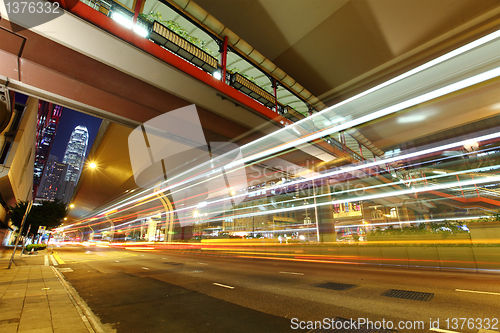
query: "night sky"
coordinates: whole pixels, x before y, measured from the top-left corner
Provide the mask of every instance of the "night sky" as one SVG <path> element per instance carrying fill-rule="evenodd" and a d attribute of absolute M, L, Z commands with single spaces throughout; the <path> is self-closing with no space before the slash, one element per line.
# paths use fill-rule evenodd
<path fill-rule="evenodd" d="M 62 163 L 65 150 L 72 132 L 78 125 L 86 126 L 89 134 L 89 140 L 86 157 L 87 156 L 91 148 L 98 130 L 102 121 L 102 119 L 66 108 L 64 108 L 56 133 L 54 141 L 51 149 L 50 154 L 58 157 L 58 162 Z"/>

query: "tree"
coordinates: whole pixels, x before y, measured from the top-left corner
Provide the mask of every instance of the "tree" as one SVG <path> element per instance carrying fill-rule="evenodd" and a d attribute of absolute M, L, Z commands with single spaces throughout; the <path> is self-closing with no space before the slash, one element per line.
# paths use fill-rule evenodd
<path fill-rule="evenodd" d="M 39 205 L 33 205 L 30 212 L 27 217 L 22 233 L 22 234 L 26 234 L 30 224 L 31 225 L 30 234 L 36 234 L 39 226 L 46 226 L 47 230 L 57 227 L 61 224 L 68 211 L 66 204 L 58 200 L 53 201 L 44 201 Z M 29 203 L 25 201 L 20 201 L 14 206 L 9 207 L 9 215 L 14 225 L 20 228 L 23 216 Z"/>

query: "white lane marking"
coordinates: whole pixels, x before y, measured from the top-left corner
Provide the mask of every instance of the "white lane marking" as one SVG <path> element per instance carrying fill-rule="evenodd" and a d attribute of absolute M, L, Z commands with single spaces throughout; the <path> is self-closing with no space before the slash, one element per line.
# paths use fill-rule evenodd
<path fill-rule="evenodd" d="M 302 273 L 288 272 L 280 272 L 278 273 L 285 274 L 300 275 L 305 275 Z"/>
<path fill-rule="evenodd" d="M 44 257 L 44 264 L 45 266 L 49 266 L 49 262 L 48 257 L 46 254 Z"/>
<path fill-rule="evenodd" d="M 436 328 L 430 328 L 430 331 L 432 331 L 444 333 L 460 333 L 456 331 L 447 330 Z"/>
<path fill-rule="evenodd" d="M 222 284 L 217 283 L 213 283 L 214 285 L 230 289 L 234 289 L 235 287 L 230 286 Z"/>
<path fill-rule="evenodd" d="M 116 260 L 117 263 L 121 261 Z"/>
<path fill-rule="evenodd" d="M 161 259 L 165 259 L 165 260 L 169 258 L 163 258 Z"/>
<path fill-rule="evenodd" d="M 142 269 L 148 270 L 150 269 L 146 267 L 142 267 Z"/>
<path fill-rule="evenodd" d="M 489 292 L 479 291 L 465 290 L 459 289 L 455 289 L 455 291 L 464 292 L 474 293 L 485 294 L 496 295 L 500 296 L 500 293 Z"/>
<path fill-rule="evenodd" d="M 209 264 L 206 263 L 198 262 L 198 264 L 207 265 Z"/>
<path fill-rule="evenodd" d="M 57 266 L 58 264 L 58 263 L 53 256 L 54 255 L 50 255 L 50 258 L 52 262 L 53 266 Z"/>
<path fill-rule="evenodd" d="M 59 268 L 57 269 L 61 272 L 72 272 L 74 271 L 70 268 Z"/>

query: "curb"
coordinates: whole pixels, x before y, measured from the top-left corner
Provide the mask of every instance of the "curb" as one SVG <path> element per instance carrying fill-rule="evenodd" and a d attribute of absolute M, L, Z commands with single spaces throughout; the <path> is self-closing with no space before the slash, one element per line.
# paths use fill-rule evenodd
<path fill-rule="evenodd" d="M 99 319 L 92 311 L 85 302 L 78 294 L 76 290 L 68 283 L 64 277 L 54 266 L 50 266 L 61 283 L 78 312 L 85 325 L 90 333 L 114 333 L 117 331 L 115 329 L 109 328 L 102 324 Z"/>

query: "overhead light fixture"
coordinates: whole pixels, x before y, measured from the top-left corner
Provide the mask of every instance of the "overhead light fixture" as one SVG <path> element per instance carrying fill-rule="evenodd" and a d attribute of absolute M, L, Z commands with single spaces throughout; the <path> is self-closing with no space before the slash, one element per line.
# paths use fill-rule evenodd
<path fill-rule="evenodd" d="M 148 34 L 148 30 L 142 26 L 136 24 L 133 29 L 134 32 L 143 37 L 146 38 Z"/>
<path fill-rule="evenodd" d="M 213 75 L 213 77 L 217 80 L 221 80 L 222 76 L 219 70 L 215 70 L 217 71 L 214 71 L 212 75 Z"/>
<path fill-rule="evenodd" d="M 128 29 L 131 29 L 133 24 L 132 20 L 126 16 L 117 11 L 113 11 L 111 17 L 112 19 L 122 25 Z"/>
<path fill-rule="evenodd" d="M 120 24 L 128 29 L 131 29 L 136 33 L 143 37 L 147 37 L 148 33 L 148 30 L 142 26 L 137 24 L 134 25 L 133 20 L 129 17 L 125 15 L 124 15 L 118 11 L 113 11 L 111 17 L 113 20 Z"/>

